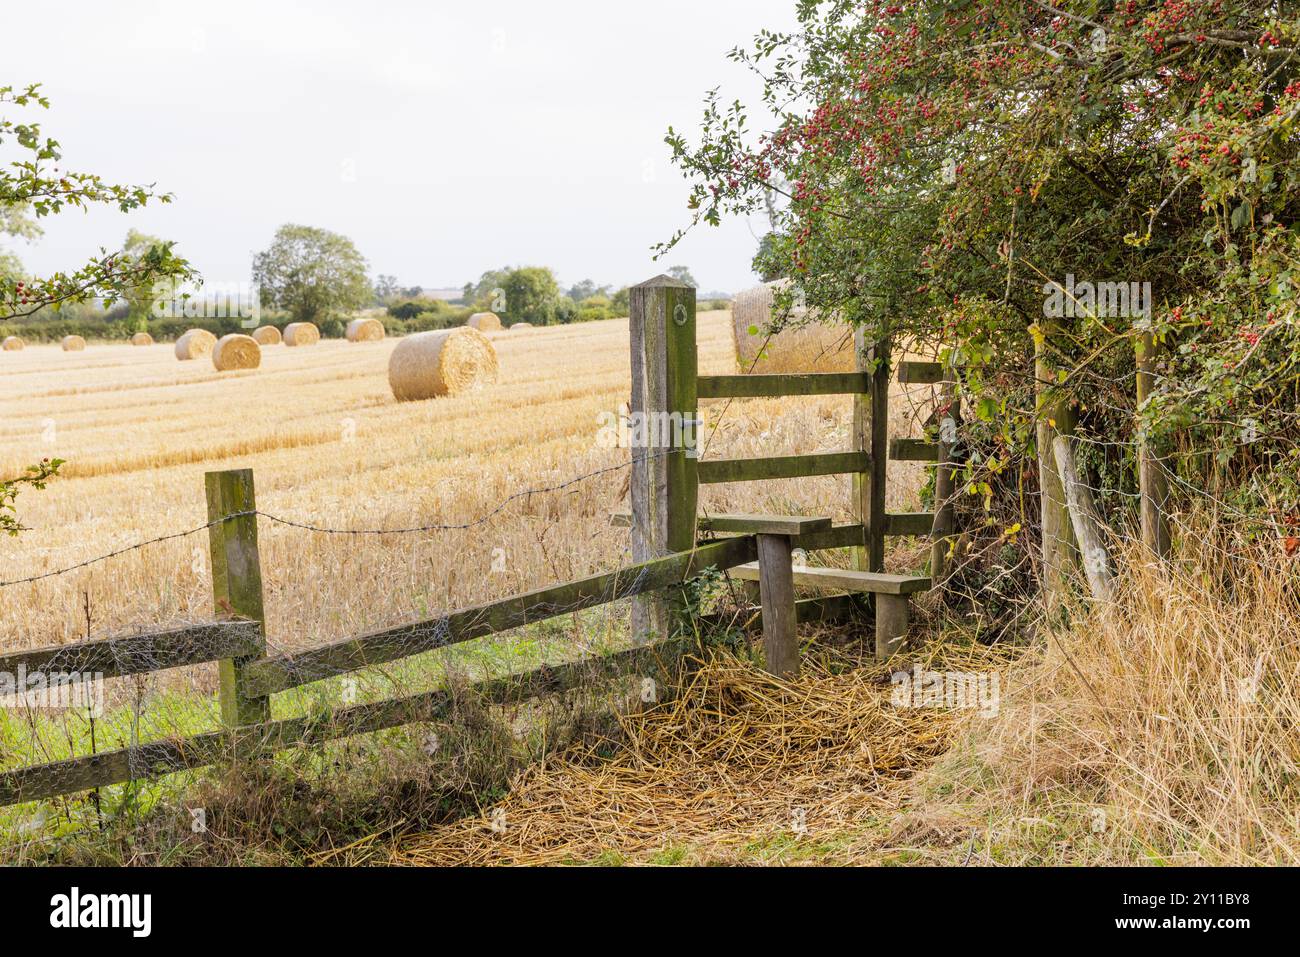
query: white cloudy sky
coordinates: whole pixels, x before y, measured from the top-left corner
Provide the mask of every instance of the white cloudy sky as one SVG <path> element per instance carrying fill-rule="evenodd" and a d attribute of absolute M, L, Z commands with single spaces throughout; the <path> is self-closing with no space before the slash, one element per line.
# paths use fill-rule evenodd
<path fill-rule="evenodd" d="M 117 246 L 130 226 L 171 239 L 211 281 L 245 281 L 251 257 L 285 221 L 325 227 L 351 236 L 376 273 L 392 273 L 407 285 L 455 286 L 503 264 L 551 265 L 564 282 L 635 283 L 680 262 L 691 267 L 702 287 L 734 291 L 752 282 L 749 266 L 762 218 L 702 229 L 667 260 L 654 264 L 649 248 L 686 222 L 685 187 L 662 141 L 668 125 L 696 129 L 704 92 L 714 86 L 750 98 L 755 81 L 724 54 L 762 28 L 792 26 L 795 0 L 552 0 L 306 2 L 235 0 L 106 3 L 67 0 L 33 7 L 32 41 L 6 44 L 2 85 L 42 81 L 53 108 L 38 113 L 47 133 L 62 142 L 66 168 L 96 172 L 112 181 L 155 184 L 175 194 L 175 203 L 127 215 L 106 209 L 45 219 L 45 238 L 14 250 L 38 274 L 80 263 L 101 246 Z"/>

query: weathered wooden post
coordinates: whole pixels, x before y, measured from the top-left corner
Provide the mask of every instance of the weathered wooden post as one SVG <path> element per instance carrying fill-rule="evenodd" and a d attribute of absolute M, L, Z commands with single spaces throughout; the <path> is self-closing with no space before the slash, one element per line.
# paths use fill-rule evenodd
<path fill-rule="evenodd" d="M 1138 449 L 1141 529 L 1143 541 L 1152 554 L 1161 559 L 1168 556 L 1172 544 L 1166 510 L 1169 489 L 1166 466 L 1156 442 L 1143 427 L 1138 427 Z M 1154 391 L 1157 348 L 1154 335 L 1146 331 L 1136 341 L 1137 378 L 1137 399 L 1139 411 Z"/>
<path fill-rule="evenodd" d="M 953 503 L 956 465 L 953 459 L 957 433 L 960 423 L 960 412 L 956 395 L 955 373 L 951 365 L 944 363 L 944 380 L 940 384 L 940 407 L 943 411 L 940 417 L 938 443 L 938 458 L 935 475 L 934 494 L 935 511 L 931 535 L 931 579 L 935 588 L 942 588 L 949 566 L 948 556 L 954 527 Z"/>
<path fill-rule="evenodd" d="M 1066 593 L 1068 578 L 1077 556 L 1073 532 L 1052 445 L 1056 435 L 1073 435 L 1076 424 L 1076 413 L 1059 389 L 1057 368 L 1051 357 L 1049 343 L 1061 333 L 1057 324 L 1046 318 L 1039 326 L 1040 334 L 1035 337 L 1035 363 L 1038 466 L 1039 465 L 1042 549 L 1042 583 L 1045 603 L 1052 609 Z"/>
<path fill-rule="evenodd" d="M 853 509 L 856 520 L 864 526 L 864 545 L 854 549 L 854 562 L 856 570 L 874 572 L 883 571 L 886 522 L 885 497 L 888 450 L 888 404 L 890 367 L 890 340 L 887 332 L 875 345 L 867 345 L 862 328 L 858 327 L 853 335 L 857 369 L 870 375 L 868 392 L 853 395 L 853 435 L 855 451 L 864 451 L 870 454 L 869 471 L 853 474 Z"/>
<path fill-rule="evenodd" d="M 1095 599 L 1110 602 L 1114 597 L 1113 574 L 1103 526 L 1090 490 L 1081 480 L 1078 474 L 1069 440 L 1066 436 L 1057 436 L 1053 441 L 1053 451 L 1074 532 L 1080 548 L 1086 579 Z"/>
<path fill-rule="evenodd" d="M 764 652 L 767 671 L 775 675 L 797 675 L 799 671 L 799 653 L 792 559 L 791 537 L 785 535 L 759 534 L 757 538 Z"/>
<path fill-rule="evenodd" d="M 231 728 L 271 720 L 270 696 L 248 696 L 243 690 L 243 669 L 250 662 L 265 656 L 265 629 L 254 481 L 252 469 L 205 473 L 211 566 L 215 611 L 217 619 L 246 619 L 258 622 L 261 648 L 256 654 L 219 661 L 220 688 L 219 697 L 223 723 Z"/>
<path fill-rule="evenodd" d="M 632 512 L 632 553 L 635 561 L 643 561 L 695 547 L 698 489 L 696 465 L 698 428 L 697 395 L 696 297 L 695 289 L 663 274 L 629 289 L 632 388 L 631 415 L 632 471 L 630 489 Z M 676 636 L 682 628 L 684 610 L 679 595 L 656 593 L 635 598 L 632 616 L 633 636 L 639 643 Z"/>

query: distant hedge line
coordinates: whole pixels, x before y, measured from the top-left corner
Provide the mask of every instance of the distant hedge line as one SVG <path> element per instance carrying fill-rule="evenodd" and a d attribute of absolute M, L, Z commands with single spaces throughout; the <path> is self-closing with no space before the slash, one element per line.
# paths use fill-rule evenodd
<path fill-rule="evenodd" d="M 17 321 L 0 321 L 0 339 L 14 334 L 28 343 L 57 343 L 68 335 L 78 335 L 89 341 L 127 341 L 141 326 L 125 318 L 90 318 L 58 318 Z M 474 310 L 470 307 L 458 307 L 442 304 L 431 311 L 412 311 L 398 306 L 381 319 L 389 336 L 450 328 L 463 325 Z M 240 317 L 224 318 L 196 318 L 150 319 L 143 328 L 158 342 L 173 341 L 189 329 L 202 327 L 217 336 L 251 331 Z M 570 321 L 591 321 L 618 317 L 617 310 L 600 306 L 577 306 Z M 333 318 L 318 323 L 323 338 L 344 338 L 347 319 Z M 288 314 L 264 312 L 258 324 L 275 326 L 280 329 L 293 320 Z M 729 308 L 728 301 L 701 301 L 699 310 Z"/>

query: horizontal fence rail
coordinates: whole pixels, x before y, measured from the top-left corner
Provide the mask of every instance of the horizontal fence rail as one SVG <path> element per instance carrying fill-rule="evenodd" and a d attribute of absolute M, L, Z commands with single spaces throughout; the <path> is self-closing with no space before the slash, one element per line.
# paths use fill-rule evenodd
<path fill-rule="evenodd" d="M 943 363 L 923 361 L 902 361 L 898 364 L 897 379 L 902 384 L 936 384 L 945 380 L 945 368 Z"/>
<path fill-rule="evenodd" d="M 180 740 L 160 740 L 108 752 L 0 773 L 0 806 L 38 800 L 97 787 L 153 778 L 185 770 L 194 770 L 241 756 L 308 745 L 447 717 L 462 690 L 443 688 L 415 695 L 338 709 L 328 714 L 286 719 L 207 733 Z M 681 653 L 684 643 L 674 641 L 634 648 L 588 660 L 539 667 L 530 671 L 475 683 L 468 690 L 493 703 L 500 704 L 572 689 L 584 682 L 657 666 Z"/>
<path fill-rule="evenodd" d="M 231 621 L 200 624 L 145 634 L 102 639 L 0 655 L 0 673 L 16 674 L 21 669 L 30 674 L 39 672 L 46 675 L 76 673 L 107 677 L 120 677 L 204 663 L 254 653 L 260 645 L 258 622 Z"/>
<path fill-rule="evenodd" d="M 889 448 L 889 459 L 897 461 L 910 461 L 937 462 L 939 458 L 939 444 L 922 439 L 902 438 L 895 438 L 890 441 Z"/>
<path fill-rule="evenodd" d="M 703 484 L 715 484 L 862 472 L 870 468 L 870 454 L 863 452 L 842 452 L 760 458 L 701 461 L 697 463 L 698 483 Z"/>
<path fill-rule="evenodd" d="M 864 372 L 846 373 L 771 374 L 698 376 L 697 381 L 697 397 L 701 399 L 759 397 L 804 396 L 863 393 L 868 388 L 869 378 Z"/>
<path fill-rule="evenodd" d="M 755 559 L 757 545 L 751 536 L 729 540 L 634 565 L 616 571 L 520 595 L 445 616 L 334 643 L 301 652 L 256 660 L 246 667 L 244 677 L 250 695 L 264 695 L 535 622 L 679 584 L 714 565 L 723 570 Z"/>

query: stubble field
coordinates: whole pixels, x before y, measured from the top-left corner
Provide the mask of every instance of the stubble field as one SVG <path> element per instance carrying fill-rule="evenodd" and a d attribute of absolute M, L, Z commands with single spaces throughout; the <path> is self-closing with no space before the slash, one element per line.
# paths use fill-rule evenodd
<path fill-rule="evenodd" d="M 61 475 L 43 492 L 24 492 L 18 510 L 29 531 L 0 543 L 0 583 L 45 574 L 143 541 L 201 527 L 206 520 L 202 473 L 211 470 L 252 467 L 261 511 L 296 523 L 347 530 L 479 523 L 470 528 L 389 535 L 328 534 L 260 520 L 260 536 L 270 644 L 290 650 L 614 567 L 629 560 L 628 532 L 607 523 L 610 511 L 625 506 L 628 452 L 601 440 L 602 413 L 614 413 L 630 394 L 628 327 L 626 319 L 493 335 L 501 366 L 499 383 L 472 395 L 400 404 L 390 394 L 385 367 L 396 340 L 359 344 L 331 340 L 309 348 L 267 347 L 260 370 L 218 374 L 206 359 L 180 363 L 167 343 L 144 348 L 93 343 L 81 354 L 44 346 L 2 355 L 0 368 L 0 474 L 11 476 L 46 455 L 67 460 Z M 42 646 L 209 617 L 213 614 L 205 532 L 150 545 L 40 582 L 0 586 L 1 648 Z M 806 453 L 850 448 L 848 397 L 705 402 L 707 457 Z M 701 505 L 712 510 L 797 512 L 849 518 L 847 476 L 705 487 Z M 735 372 L 729 312 L 699 315 L 700 373 Z M 891 465 L 890 510 L 915 508 L 918 467 Z M 907 399 L 895 397 L 893 435 L 912 429 Z M 528 494 L 601 469 L 610 470 L 552 491 Z"/>

